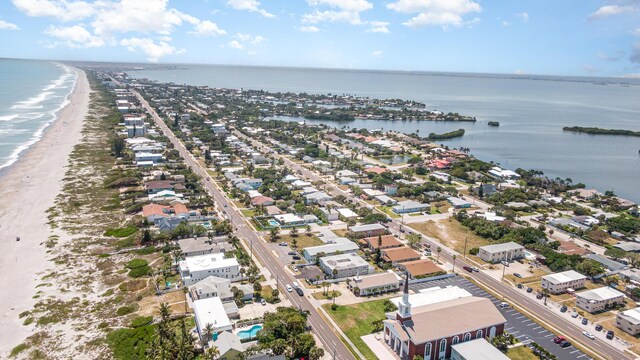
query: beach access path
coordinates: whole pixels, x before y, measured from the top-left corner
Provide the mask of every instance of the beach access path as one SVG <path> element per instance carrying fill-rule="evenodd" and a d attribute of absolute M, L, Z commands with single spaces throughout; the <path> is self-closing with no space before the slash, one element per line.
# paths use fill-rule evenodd
<path fill-rule="evenodd" d="M 17 162 L 0 174 L 0 187 L 3 197 L 0 203 L 0 306 L 0 358 L 8 358 L 7 354 L 15 346 L 19 344 L 34 331 L 34 325 L 25 326 L 19 314 L 32 308 L 36 301 L 33 297 L 36 293 L 41 273 L 55 265 L 47 259 L 45 243 L 51 234 L 51 230 L 47 224 L 47 209 L 54 205 L 55 198 L 60 191 L 63 179 L 67 168 L 68 158 L 75 145 L 81 140 L 84 120 L 88 113 L 91 90 L 85 73 L 81 70 L 75 69 L 78 73 L 76 85 L 69 97 L 69 104 L 59 111 L 56 120 L 44 131 L 43 138 L 22 154 Z"/>

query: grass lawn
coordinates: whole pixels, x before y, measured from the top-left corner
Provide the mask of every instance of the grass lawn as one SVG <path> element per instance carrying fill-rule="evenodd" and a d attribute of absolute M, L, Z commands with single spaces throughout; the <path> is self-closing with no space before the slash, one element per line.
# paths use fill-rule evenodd
<path fill-rule="evenodd" d="M 241 210 L 241 212 L 245 217 L 250 218 L 254 216 L 255 212 L 255 210 L 253 209 L 243 209 L 245 210 Z"/>
<path fill-rule="evenodd" d="M 447 213 L 450 208 L 452 207 L 450 203 L 447 201 L 438 201 L 440 202 L 435 202 L 431 203 L 431 205 L 432 209 L 436 209 L 440 213 Z"/>
<path fill-rule="evenodd" d="M 385 213 L 387 215 L 392 218 L 400 218 L 401 216 L 393 212 L 391 206 L 379 206 L 378 209 Z"/>
<path fill-rule="evenodd" d="M 410 227 L 426 235 L 434 238 L 446 246 L 455 250 L 460 253 L 464 253 L 465 237 L 467 240 L 467 252 L 474 247 L 479 247 L 490 244 L 490 241 L 476 235 L 470 230 L 465 227 L 456 220 L 451 218 L 448 219 L 440 220 L 436 222 L 432 220 L 425 222 L 409 224 Z"/>
<path fill-rule="evenodd" d="M 615 336 L 620 338 L 625 341 L 633 345 L 630 349 L 636 354 L 640 354 L 640 336 L 634 336 L 627 333 L 619 329 L 615 324 L 615 319 L 616 318 L 600 322 L 603 327 L 603 331 L 606 330 L 612 330 L 615 332 Z"/>
<path fill-rule="evenodd" d="M 506 354 L 509 359 L 514 360 L 537 360 L 539 359 L 528 347 L 524 346 L 520 346 L 509 349 L 508 350 Z"/>
<path fill-rule="evenodd" d="M 324 243 L 314 235 L 309 236 L 305 234 L 300 234 L 296 237 L 297 245 L 298 249 L 302 249 L 307 247 L 314 246 L 323 245 Z M 280 235 L 278 242 L 286 242 L 290 245 L 293 239 L 290 234 Z"/>
<path fill-rule="evenodd" d="M 348 231 L 345 229 L 336 229 L 331 231 L 336 234 L 339 237 L 347 237 L 347 235 Z"/>
<path fill-rule="evenodd" d="M 384 300 L 377 300 L 346 306 L 339 306 L 337 310 L 331 310 L 331 304 L 322 305 L 328 313 L 347 336 L 351 340 L 366 359 L 377 360 L 376 356 L 362 340 L 361 336 L 369 334 L 374 330 L 373 321 L 380 320 L 385 318 L 384 305 Z"/>
<path fill-rule="evenodd" d="M 325 294 L 324 292 L 316 292 L 312 293 L 312 295 L 315 299 L 320 300 L 332 300 L 334 291 L 330 291 L 332 290 L 328 291 L 326 295 Z M 336 296 L 335 295 L 336 298 L 341 296 L 342 295 L 341 292 L 336 290 L 335 292 Z"/>
<path fill-rule="evenodd" d="M 542 269 L 538 268 L 533 269 L 529 269 L 526 273 L 522 273 L 523 278 L 518 278 L 511 274 L 505 275 L 505 278 L 509 279 L 512 283 L 520 283 L 528 285 L 528 284 L 541 283 L 541 277 L 548 274 L 548 272 Z"/>

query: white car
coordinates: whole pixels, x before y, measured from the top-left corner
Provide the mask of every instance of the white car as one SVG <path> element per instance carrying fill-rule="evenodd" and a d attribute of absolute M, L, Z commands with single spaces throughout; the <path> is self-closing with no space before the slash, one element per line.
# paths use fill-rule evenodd
<path fill-rule="evenodd" d="M 298 288 L 300 287 L 298 283 L 298 282 L 295 281 L 293 282 L 292 283 L 293 288 Z"/>
<path fill-rule="evenodd" d="M 502 309 L 509 307 L 509 304 L 506 302 L 501 302 L 499 306 L 501 307 L 499 308 L 504 308 Z"/>
<path fill-rule="evenodd" d="M 287 285 L 285 286 L 287 291 L 290 292 L 294 291 L 293 290 L 293 289 L 289 284 L 285 284 Z"/>
<path fill-rule="evenodd" d="M 586 331 L 585 330 L 582 334 L 592 340 L 596 339 L 595 338 L 595 335 L 592 334 Z"/>

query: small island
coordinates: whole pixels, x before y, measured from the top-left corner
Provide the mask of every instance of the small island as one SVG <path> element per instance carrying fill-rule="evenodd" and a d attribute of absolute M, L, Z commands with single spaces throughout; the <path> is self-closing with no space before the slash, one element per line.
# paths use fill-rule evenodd
<path fill-rule="evenodd" d="M 575 126 L 571 127 L 563 127 L 563 131 L 566 131 L 582 133 L 597 135 L 611 135 L 632 136 L 636 136 L 640 137 L 640 131 L 636 131 L 620 129 L 604 129 L 596 127 L 584 127 Z"/>
<path fill-rule="evenodd" d="M 465 132 L 465 130 L 463 129 L 459 129 L 457 130 L 441 134 L 431 133 L 429 134 L 428 139 L 431 140 L 443 140 L 455 138 L 464 136 Z"/>
<path fill-rule="evenodd" d="M 488 126 L 497 127 L 499 127 L 500 123 L 496 121 L 490 121 L 486 124 L 488 124 Z"/>

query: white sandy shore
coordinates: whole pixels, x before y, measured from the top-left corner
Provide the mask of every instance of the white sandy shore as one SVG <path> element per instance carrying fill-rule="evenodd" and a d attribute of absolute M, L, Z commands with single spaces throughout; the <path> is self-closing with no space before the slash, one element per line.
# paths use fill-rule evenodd
<path fill-rule="evenodd" d="M 34 296 L 39 282 L 37 274 L 54 266 L 48 259 L 44 243 L 51 234 L 46 212 L 54 203 L 55 198 L 61 188 L 61 181 L 65 174 L 69 155 L 76 144 L 80 141 L 83 122 L 88 112 L 90 87 L 84 72 L 78 69 L 78 79 L 69 99 L 70 103 L 57 114 L 58 118 L 45 132 L 42 139 L 31 148 L 0 177 L 0 187 L 3 197 L 0 205 L 0 358 L 5 358 L 7 352 L 20 343 L 31 334 L 34 325 L 24 326 L 18 316 L 21 312 L 31 309 L 35 303 Z M 21 241 L 16 241 L 16 236 L 20 236 Z"/>

